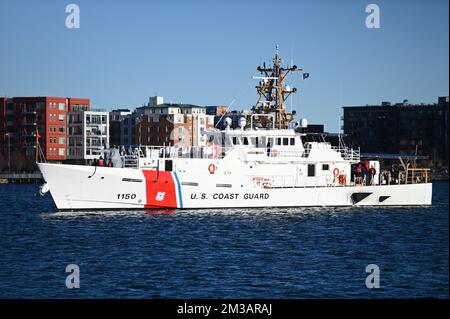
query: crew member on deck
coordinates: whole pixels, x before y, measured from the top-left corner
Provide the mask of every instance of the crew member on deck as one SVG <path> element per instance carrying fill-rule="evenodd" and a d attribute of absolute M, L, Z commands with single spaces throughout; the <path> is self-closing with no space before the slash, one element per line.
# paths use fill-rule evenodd
<path fill-rule="evenodd" d="M 270 157 L 271 151 L 271 145 L 270 140 L 269 140 L 266 146 L 267 150 L 267 156 Z"/>
<path fill-rule="evenodd" d="M 364 162 L 363 165 L 363 174 L 365 181 L 365 185 L 368 186 L 370 185 L 370 175 L 369 166 L 369 162 Z"/>
<path fill-rule="evenodd" d="M 376 174 L 376 170 L 373 165 L 372 165 L 369 170 L 370 178 L 370 185 L 373 185 L 374 183 L 374 178 Z"/>
<path fill-rule="evenodd" d="M 363 168 L 362 164 L 360 161 L 356 166 L 356 184 L 362 184 Z"/>
<path fill-rule="evenodd" d="M 395 184 L 396 183 L 396 179 L 398 175 L 396 165 L 394 164 L 392 164 L 390 168 L 391 182 L 391 183 Z"/>
<path fill-rule="evenodd" d="M 105 162 L 102 156 L 101 155 L 98 161 L 98 166 L 103 166 L 101 167 L 105 166 Z"/>

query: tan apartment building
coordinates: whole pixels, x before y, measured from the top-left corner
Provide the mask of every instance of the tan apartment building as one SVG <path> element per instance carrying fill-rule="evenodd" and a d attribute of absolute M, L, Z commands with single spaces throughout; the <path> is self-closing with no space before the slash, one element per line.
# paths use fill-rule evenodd
<path fill-rule="evenodd" d="M 206 107 L 188 104 L 162 103 L 162 97 L 157 97 L 160 99 L 151 98 L 149 106 L 144 109 L 142 115 L 136 119 L 135 132 L 135 138 L 136 144 L 161 146 L 168 145 L 197 146 L 206 144 L 203 132 L 214 127 L 214 116 L 206 114 Z"/>

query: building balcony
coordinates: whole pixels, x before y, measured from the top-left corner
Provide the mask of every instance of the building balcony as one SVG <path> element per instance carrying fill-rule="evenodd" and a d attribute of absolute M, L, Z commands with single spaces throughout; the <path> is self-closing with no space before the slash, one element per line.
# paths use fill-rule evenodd
<path fill-rule="evenodd" d="M 36 133 L 34 132 L 24 132 L 20 135 L 23 137 L 31 137 L 35 138 L 36 137 Z"/>
<path fill-rule="evenodd" d="M 28 144 L 23 144 L 22 147 L 24 149 L 32 149 L 36 148 L 36 145 L 34 144 L 26 143 Z"/>
<path fill-rule="evenodd" d="M 38 113 L 34 110 L 23 110 L 21 113 L 21 115 L 35 115 Z"/>
<path fill-rule="evenodd" d="M 22 124 L 20 125 L 25 126 L 35 126 L 38 124 L 35 122 L 22 122 Z"/>

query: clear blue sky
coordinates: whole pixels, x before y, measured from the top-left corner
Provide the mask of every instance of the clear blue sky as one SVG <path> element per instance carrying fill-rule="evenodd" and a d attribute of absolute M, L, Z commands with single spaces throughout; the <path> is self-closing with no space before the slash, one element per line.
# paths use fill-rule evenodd
<path fill-rule="evenodd" d="M 269 1 L 265 0 L 183 1 L 166 0 L 162 1 L 54 1 L 46 0 L 34 1 L 0 0 L 0 95 L 15 96 L 30 96 L 39 95 L 89 97 L 93 107 L 110 109 L 118 107 L 135 107 L 147 102 L 148 98 L 156 93 L 167 101 L 209 105 L 228 105 L 234 97 L 238 97 L 234 108 L 249 108 L 255 103 L 257 96 L 251 76 L 257 75 L 256 68 L 261 61 L 271 60 L 277 43 L 286 62 L 292 60 L 311 74 L 308 80 L 292 79 L 291 84 L 298 87 L 300 91 L 292 101 L 293 108 L 311 123 L 325 123 L 327 131 L 337 131 L 342 105 L 362 105 L 387 101 L 436 102 L 438 96 L 448 95 L 449 81 L 449 25 L 447 0 L 369 0 Z M 67 29 L 65 6 L 70 3 L 78 3 L 81 13 L 81 29 Z M 378 4 L 381 11 L 381 29 L 367 29 L 365 6 L 370 3 Z"/>

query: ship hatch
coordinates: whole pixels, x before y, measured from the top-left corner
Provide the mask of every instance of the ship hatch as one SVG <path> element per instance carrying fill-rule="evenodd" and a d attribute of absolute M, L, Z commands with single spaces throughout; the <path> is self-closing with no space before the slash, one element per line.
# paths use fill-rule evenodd
<path fill-rule="evenodd" d="M 172 160 L 166 160 L 165 163 L 165 171 L 172 171 L 173 169 L 173 164 Z"/>
<path fill-rule="evenodd" d="M 359 193 L 353 193 L 351 196 L 351 197 L 353 204 L 355 204 L 361 201 L 373 193 L 365 192 L 361 192 Z"/>

